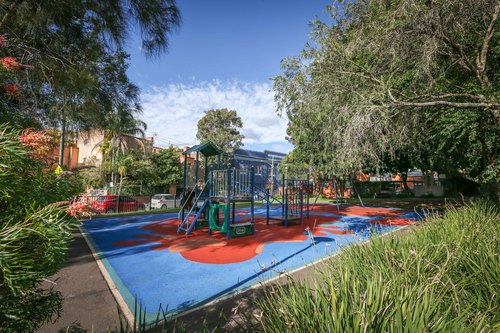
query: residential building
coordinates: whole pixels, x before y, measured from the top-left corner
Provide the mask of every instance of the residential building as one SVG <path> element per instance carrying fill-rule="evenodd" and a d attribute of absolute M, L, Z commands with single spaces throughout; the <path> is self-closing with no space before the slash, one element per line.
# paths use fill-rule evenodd
<path fill-rule="evenodd" d="M 78 161 L 78 165 L 101 165 L 103 158 L 103 153 L 99 146 L 105 141 L 105 131 L 95 129 L 93 130 L 78 133 L 77 142 L 77 146 L 79 150 Z M 153 153 L 161 150 L 162 149 L 154 146 L 154 141 L 153 137 L 139 138 L 129 135 L 125 135 L 126 146 L 130 149 L 144 149 Z"/>
<path fill-rule="evenodd" d="M 274 186 L 279 182 L 278 175 L 278 165 L 286 156 L 286 154 L 267 150 L 261 152 L 243 149 L 237 149 L 234 153 L 232 163 L 235 168 L 242 170 L 250 170 L 251 167 L 254 167 L 255 173 L 255 185 L 259 188 L 264 189 L 272 184 Z"/>

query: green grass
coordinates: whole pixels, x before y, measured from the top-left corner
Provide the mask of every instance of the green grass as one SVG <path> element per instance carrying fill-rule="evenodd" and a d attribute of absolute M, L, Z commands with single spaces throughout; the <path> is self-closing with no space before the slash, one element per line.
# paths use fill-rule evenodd
<path fill-rule="evenodd" d="M 349 247 L 340 255 L 329 261 L 313 282 L 291 282 L 284 286 L 275 286 L 269 289 L 266 297 L 258 302 L 261 313 L 260 325 L 263 332 L 500 332 L 500 302 L 499 297 L 500 285 L 499 232 L 500 218 L 499 207 L 490 203 L 476 202 L 459 209 L 450 208 L 443 218 L 431 218 L 413 232 L 402 235 L 374 238 L 369 243 Z"/>

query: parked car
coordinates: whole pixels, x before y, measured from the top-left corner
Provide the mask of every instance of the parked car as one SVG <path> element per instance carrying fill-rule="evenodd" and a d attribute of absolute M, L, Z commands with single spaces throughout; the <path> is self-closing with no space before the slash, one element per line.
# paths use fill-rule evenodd
<path fill-rule="evenodd" d="M 161 209 L 172 208 L 177 206 L 177 201 L 174 194 L 155 194 L 151 199 L 151 209 Z"/>
<path fill-rule="evenodd" d="M 129 196 L 119 196 L 118 205 L 117 204 L 118 195 L 107 195 L 105 196 L 98 196 L 96 200 L 91 203 L 92 209 L 97 213 L 105 213 L 124 212 L 128 212 L 141 210 L 145 210 L 145 205 L 137 200 Z"/>

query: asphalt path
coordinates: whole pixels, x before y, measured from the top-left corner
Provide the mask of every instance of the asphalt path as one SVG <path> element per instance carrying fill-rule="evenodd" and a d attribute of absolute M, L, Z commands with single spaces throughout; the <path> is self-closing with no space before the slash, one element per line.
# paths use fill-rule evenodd
<path fill-rule="evenodd" d="M 67 261 L 61 270 L 53 276 L 47 279 L 52 282 L 45 282 L 43 286 L 49 288 L 53 286 L 54 290 L 61 292 L 64 298 L 62 315 L 55 322 L 44 325 L 38 332 L 43 333 L 53 333 L 72 325 L 80 325 L 81 328 L 90 332 L 105 332 L 119 328 L 120 316 L 117 304 L 106 282 L 103 277 L 89 248 L 83 236 L 79 231 L 75 231 L 74 235 L 74 239 L 69 250 Z"/>

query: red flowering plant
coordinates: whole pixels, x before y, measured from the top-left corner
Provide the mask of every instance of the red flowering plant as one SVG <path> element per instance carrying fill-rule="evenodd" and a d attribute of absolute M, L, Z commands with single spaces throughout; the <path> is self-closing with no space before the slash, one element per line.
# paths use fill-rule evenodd
<path fill-rule="evenodd" d="M 17 60 L 15 57 L 7 56 L 0 59 L 1 66 L 2 65 L 5 69 L 13 71 L 18 69 L 23 68 L 23 65 L 17 61 Z"/>
<path fill-rule="evenodd" d="M 67 213 L 74 217 L 78 219 L 83 219 L 81 218 L 87 217 L 91 218 L 93 213 L 93 210 L 88 202 L 82 201 L 73 201 L 69 206 L 67 210 Z"/>
<path fill-rule="evenodd" d="M 3 86 L 4 93 L 7 99 L 13 100 L 18 99 L 22 97 L 22 92 L 18 84 L 14 83 L 16 79 L 15 76 L 17 71 L 28 68 L 32 68 L 32 66 L 22 64 L 16 57 L 9 55 L 9 51 L 7 47 L 7 39 L 4 35 L 0 35 L 0 79 L 1 83 L 0 86 Z"/>
<path fill-rule="evenodd" d="M 13 83 L 8 83 L 4 84 L 4 86 L 5 91 L 8 98 L 17 98 L 21 97 L 21 91 L 18 85 Z"/>
<path fill-rule="evenodd" d="M 51 137 L 44 131 L 37 131 L 28 128 L 23 131 L 19 139 L 22 145 L 29 148 L 32 152 L 32 157 L 40 159 L 45 159 L 48 155 L 51 150 L 51 147 L 53 142 Z"/>

